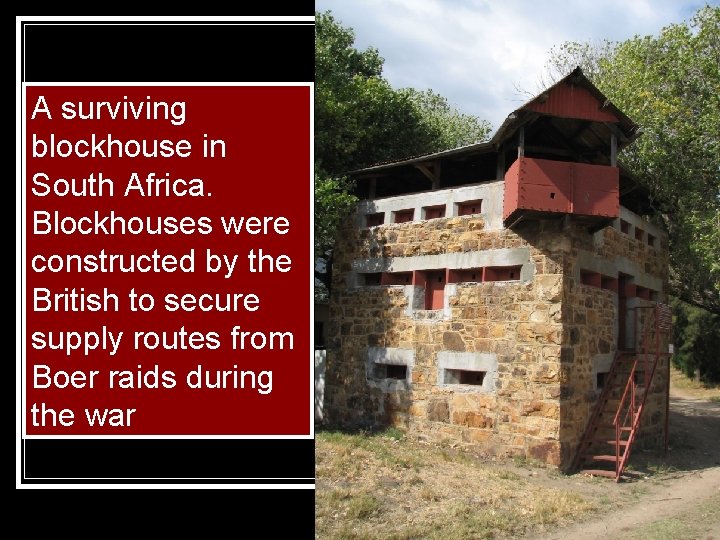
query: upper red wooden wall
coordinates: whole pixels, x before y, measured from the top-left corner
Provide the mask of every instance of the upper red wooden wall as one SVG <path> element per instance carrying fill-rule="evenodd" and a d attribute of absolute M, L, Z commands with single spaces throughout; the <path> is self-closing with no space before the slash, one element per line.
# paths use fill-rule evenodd
<path fill-rule="evenodd" d="M 530 110 L 544 114 L 562 117 L 583 119 L 604 122 L 619 122 L 617 116 L 601 108 L 602 104 L 589 90 L 581 86 L 566 84 L 560 84 L 527 104 L 524 108 Z"/>

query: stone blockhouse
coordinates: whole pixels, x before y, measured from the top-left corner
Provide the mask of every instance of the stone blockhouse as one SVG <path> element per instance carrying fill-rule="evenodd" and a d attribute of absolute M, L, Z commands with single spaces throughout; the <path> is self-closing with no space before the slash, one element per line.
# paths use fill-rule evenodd
<path fill-rule="evenodd" d="M 659 331 L 654 309 L 667 301 L 667 234 L 646 218 L 653 213 L 646 194 L 617 160 L 618 153 L 639 135 L 639 128 L 577 70 L 511 113 L 489 142 L 352 171 L 361 201 L 339 235 L 334 254 L 325 369 L 324 421 L 333 425 L 368 428 L 393 425 L 428 440 L 473 445 L 491 455 L 520 456 L 570 469 L 592 425 L 601 416 L 614 417 L 619 397 L 610 393 L 611 384 L 623 390 L 632 379 L 636 413 L 642 393 L 642 424 L 632 427 L 634 441 L 647 445 L 661 443 L 667 435 L 668 374 L 667 333 Z M 640 362 L 622 375 L 621 362 Z"/>

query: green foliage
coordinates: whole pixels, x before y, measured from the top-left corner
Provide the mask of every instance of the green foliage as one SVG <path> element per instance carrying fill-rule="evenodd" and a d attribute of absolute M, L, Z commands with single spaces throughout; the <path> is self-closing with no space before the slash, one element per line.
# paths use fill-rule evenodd
<path fill-rule="evenodd" d="M 463 114 L 450 106 L 445 98 L 429 90 L 395 89 L 382 76 L 383 60 L 375 48 L 358 51 L 354 46 L 355 35 L 352 29 L 343 27 L 329 12 L 315 14 L 316 53 L 315 88 L 315 164 L 330 175 L 336 175 L 369 165 L 452 148 L 485 139 L 491 130 L 489 124 L 470 115 Z"/>
<path fill-rule="evenodd" d="M 599 44 L 567 43 L 554 50 L 549 69 L 551 77 L 568 72 L 577 65 L 616 106 L 641 126 L 643 134 L 623 151 L 620 159 L 651 192 L 658 219 L 670 235 L 670 284 L 672 293 L 687 302 L 720 315 L 720 8 L 707 5 L 696 12 L 689 22 L 669 25 L 656 36 L 640 36 L 618 43 L 605 41 Z"/>
<path fill-rule="evenodd" d="M 546 67 L 548 78 L 542 77 L 541 84 L 544 89 L 565 76 L 578 66 L 582 68 L 584 74 L 597 85 L 608 61 L 613 56 L 617 43 L 607 40 L 601 40 L 596 42 L 565 42 L 552 48 L 550 52 L 550 59 Z"/>
<path fill-rule="evenodd" d="M 357 199 L 351 194 L 352 184 L 346 177 L 331 177 L 316 171 L 314 177 L 315 203 L 314 229 L 315 239 L 315 253 L 317 257 L 324 256 L 327 249 L 333 245 L 335 233 L 341 219 L 352 211 Z"/>
<path fill-rule="evenodd" d="M 720 382 L 720 362 L 718 362 L 718 351 L 720 351 L 720 316 L 688 304 L 677 299 L 673 299 L 672 305 L 674 316 L 674 333 L 673 337 L 674 347 L 673 364 L 690 378 L 699 375 L 700 381 L 711 384 Z"/>
<path fill-rule="evenodd" d="M 355 37 L 353 29 L 344 27 L 328 11 L 315 14 L 315 102 L 314 106 L 315 204 L 315 256 L 324 257 L 333 246 L 337 228 L 342 219 L 351 213 L 356 200 L 352 194 L 352 185 L 344 176 L 347 172 L 370 165 L 453 148 L 487 138 L 490 128 L 488 123 L 469 115 L 462 114 L 448 104 L 446 99 L 429 90 L 421 92 L 411 89 L 395 90 L 382 76 L 383 60 L 375 47 L 360 51 L 354 47 Z"/>
<path fill-rule="evenodd" d="M 359 51 L 354 47 L 354 33 L 352 29 L 342 27 L 329 12 L 316 13 L 315 31 L 316 35 L 315 134 L 315 164 L 332 176 L 371 164 L 412 155 L 430 148 L 433 136 L 424 129 L 420 113 L 406 94 L 393 89 L 381 75 L 383 60 L 375 48 Z"/>
<path fill-rule="evenodd" d="M 432 134 L 434 139 L 430 151 L 441 151 L 479 142 L 487 139 L 491 131 L 490 122 L 480 120 L 475 116 L 464 114 L 451 106 L 446 98 L 430 90 L 420 91 L 410 88 L 399 91 L 406 94 L 420 113 L 421 121 L 428 133 Z"/>

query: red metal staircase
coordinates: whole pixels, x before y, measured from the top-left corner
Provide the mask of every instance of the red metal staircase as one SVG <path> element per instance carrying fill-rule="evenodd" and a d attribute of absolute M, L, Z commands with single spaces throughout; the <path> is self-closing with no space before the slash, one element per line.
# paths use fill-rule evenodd
<path fill-rule="evenodd" d="M 626 468 L 641 423 L 647 392 L 651 387 L 660 358 L 668 357 L 670 353 L 661 350 L 668 342 L 666 337 L 672 330 L 671 310 L 666 304 L 655 304 L 650 306 L 635 306 L 635 322 L 636 336 L 640 336 L 639 346 L 632 350 L 618 350 L 615 356 L 578 448 L 572 468 L 583 473 L 612 478 L 619 483 Z"/>

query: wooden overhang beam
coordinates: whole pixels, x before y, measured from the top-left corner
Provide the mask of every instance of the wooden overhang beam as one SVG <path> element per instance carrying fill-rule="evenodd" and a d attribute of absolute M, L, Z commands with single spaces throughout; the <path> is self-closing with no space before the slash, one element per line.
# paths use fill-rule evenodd
<path fill-rule="evenodd" d="M 573 142 L 572 138 L 576 137 L 586 129 L 591 122 L 583 121 L 583 124 L 573 132 L 571 136 L 564 135 L 556 126 L 549 122 L 547 126 L 548 131 L 554 133 L 557 140 L 561 141 L 569 150 L 571 156 L 575 158 L 577 161 L 581 161 L 586 154 L 583 150 Z"/>
<path fill-rule="evenodd" d="M 423 175 L 431 181 L 433 190 L 439 189 L 440 185 L 440 180 L 441 164 L 440 160 L 436 160 L 432 162 L 418 163 L 414 165 Z"/>
<path fill-rule="evenodd" d="M 617 140 L 623 143 L 629 143 L 630 139 L 617 125 L 611 122 L 606 122 L 602 123 L 607 127 L 607 129 L 617 137 Z"/>
<path fill-rule="evenodd" d="M 526 129 L 531 127 L 542 114 L 535 112 L 530 112 L 526 110 L 519 110 L 510 114 L 508 117 L 514 124 L 500 142 L 498 148 L 505 146 L 509 149 L 511 145 L 515 145 L 514 141 L 517 141 L 517 149 L 518 157 L 524 157 Z"/>
<path fill-rule="evenodd" d="M 570 157 L 574 156 L 574 152 L 566 149 L 554 147 L 538 145 L 526 145 L 525 148 L 526 151 L 534 153 L 547 153 L 554 154 L 562 156 Z"/>
<path fill-rule="evenodd" d="M 504 180 L 505 172 L 505 153 L 506 149 L 505 144 L 500 144 L 497 151 L 496 166 L 496 180 Z"/>
<path fill-rule="evenodd" d="M 587 120 L 580 120 L 577 128 L 570 134 L 568 138 L 572 141 L 586 131 L 591 124 L 591 121 Z"/>
<path fill-rule="evenodd" d="M 533 131 L 532 128 L 535 122 L 541 116 L 537 113 L 533 113 L 527 115 L 519 126 L 517 130 L 518 142 L 518 158 L 524 157 L 526 148 L 525 144 L 526 136 L 526 127 L 531 132 Z"/>
<path fill-rule="evenodd" d="M 520 158 L 524 157 L 525 153 L 525 125 L 521 125 L 518 131 L 518 153 L 517 157 Z"/>
<path fill-rule="evenodd" d="M 367 181 L 368 185 L 368 199 L 373 199 L 376 197 L 376 193 L 377 179 L 379 175 L 370 175 L 362 178 L 363 181 Z"/>
<path fill-rule="evenodd" d="M 617 166 L 617 161 L 618 141 L 626 144 L 631 142 L 622 130 L 612 123 L 606 122 L 605 125 L 610 132 L 610 156 L 611 166 Z"/>
<path fill-rule="evenodd" d="M 638 184 L 634 184 L 620 191 L 619 196 L 624 196 L 638 189 Z"/>

